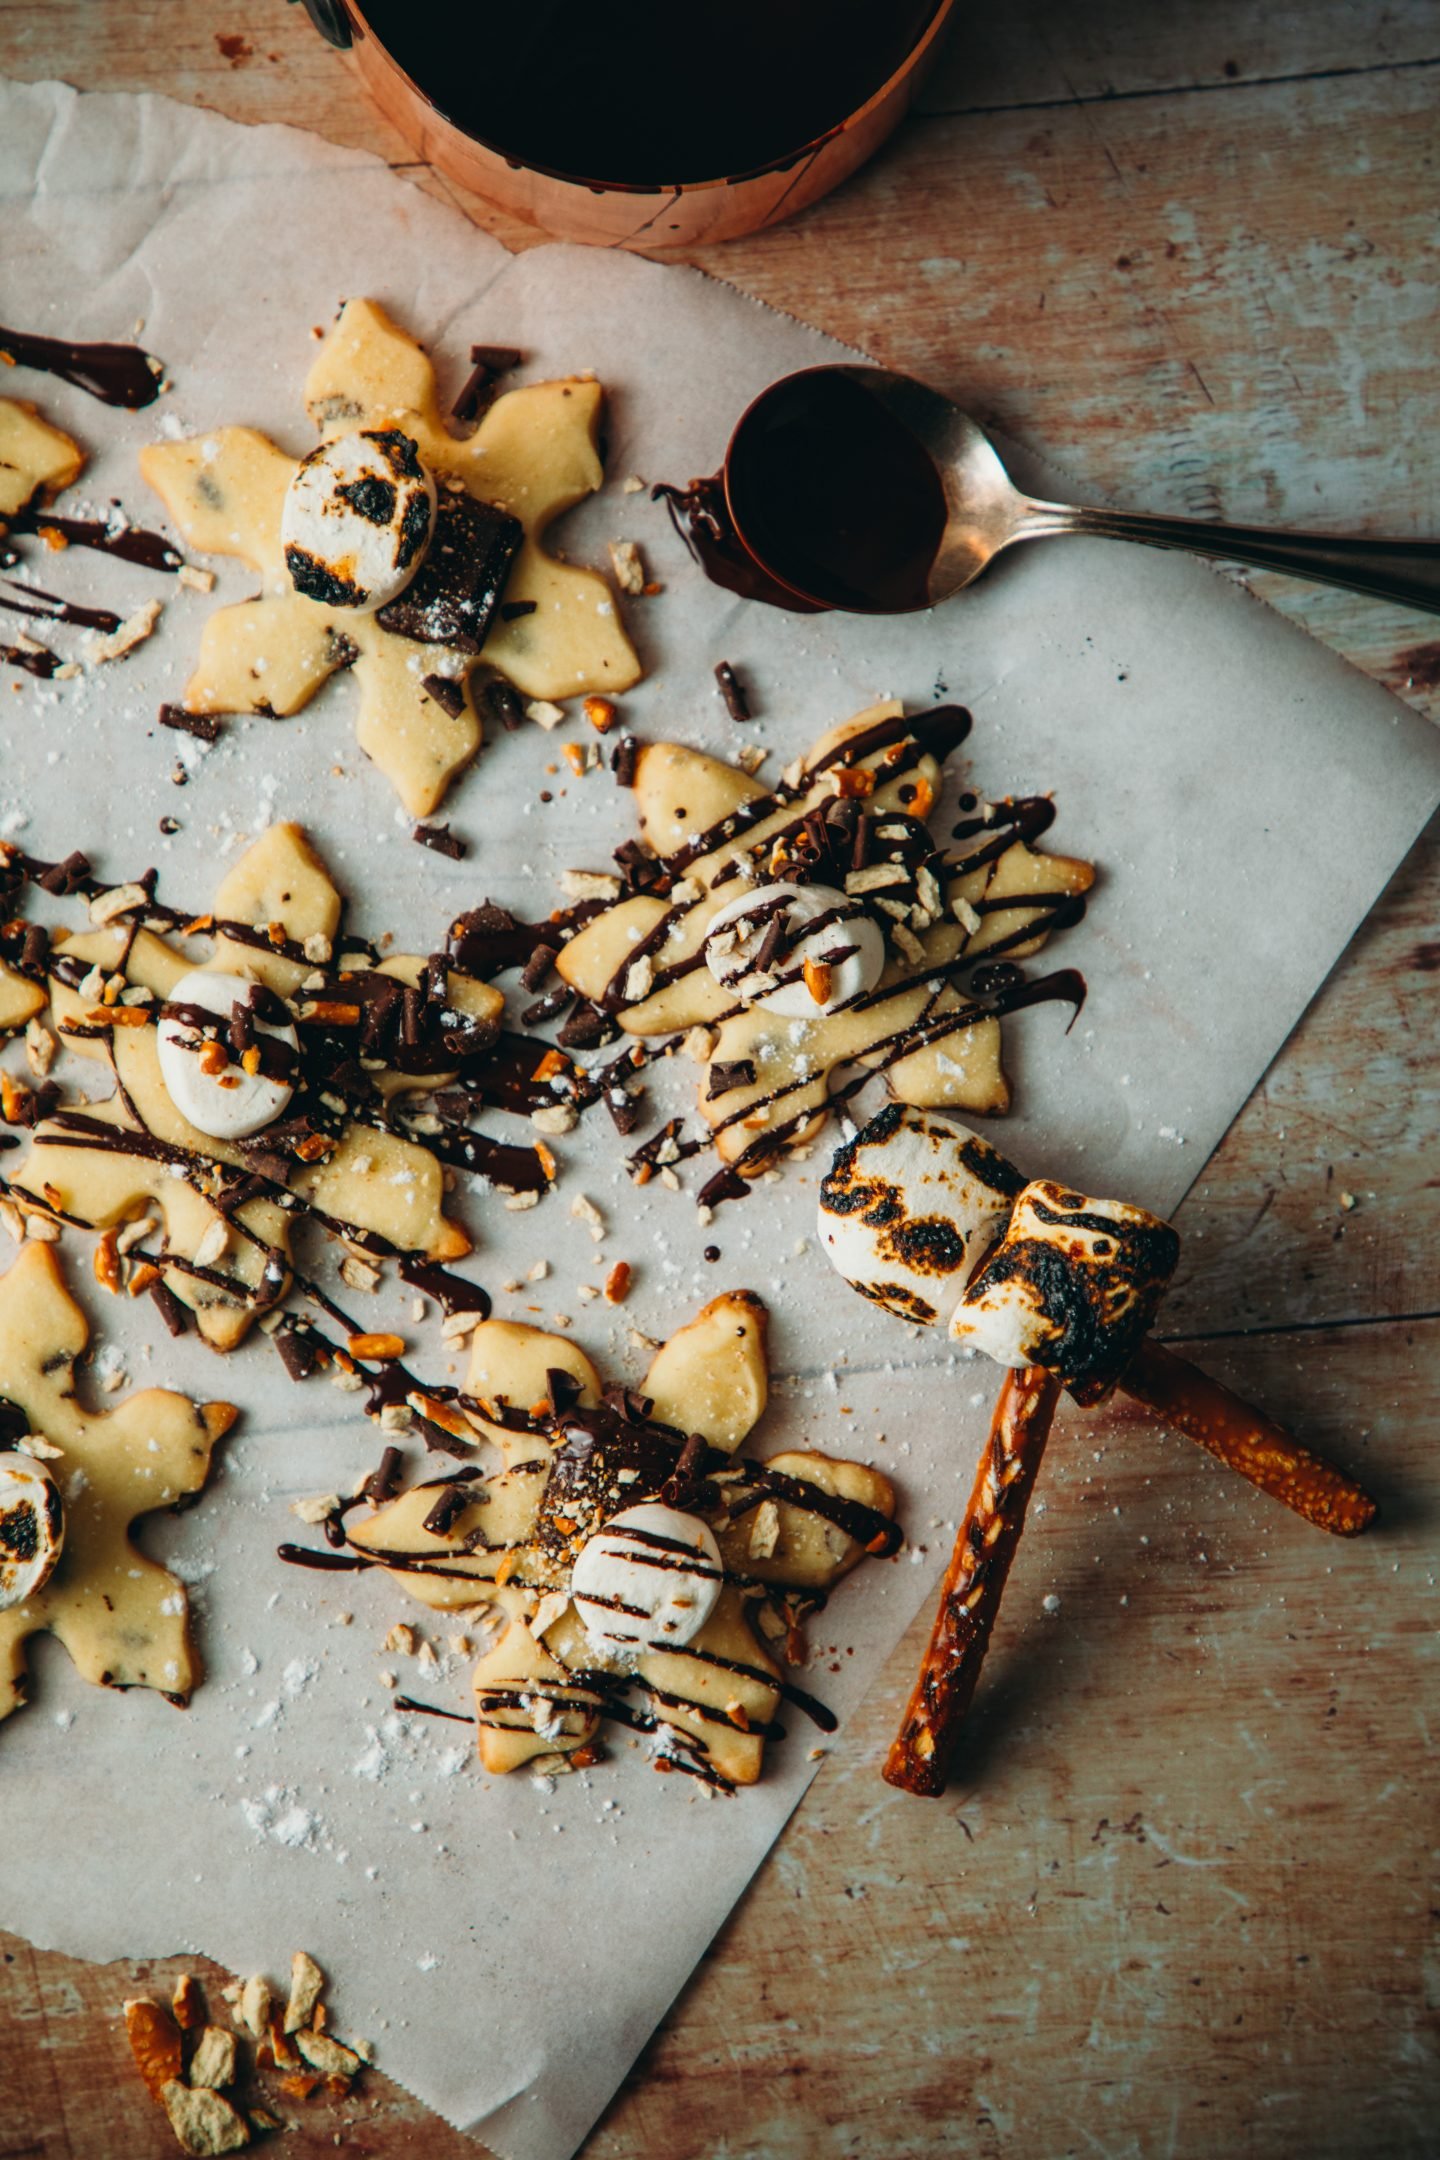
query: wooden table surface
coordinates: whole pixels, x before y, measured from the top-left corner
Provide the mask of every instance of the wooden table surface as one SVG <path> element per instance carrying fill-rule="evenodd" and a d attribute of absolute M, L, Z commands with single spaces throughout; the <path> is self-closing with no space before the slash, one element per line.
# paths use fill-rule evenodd
<path fill-rule="evenodd" d="M 1440 1186 L 1434 1012 L 1440 856 L 1435 827 L 1417 846 L 1182 1208 L 1187 1270 L 1165 1317 L 1206 1363 L 1363 1477 L 1382 1499 L 1383 1527 L 1355 1545 L 1322 1540 L 1124 1409 L 1062 1427 L 1004 1610 L 963 1767 L 947 1800 L 919 1803 L 886 1789 L 876 1768 L 925 1633 L 916 1628 L 585 2150 L 589 2157 L 871 2155 L 1414 2157 L 1440 2150 L 1434 1886 L 1435 1526 L 1440 1505 Z M 1179 0 L 1013 0 L 1001 22 L 962 5 L 960 30 L 920 112 L 867 172 L 795 224 L 693 257 L 705 269 L 937 384 L 1119 499 L 1149 509 L 1409 537 L 1440 530 L 1440 9 L 1426 0 Z M 518 249 L 537 239 L 416 164 L 299 10 L 263 0 L 0 0 L 0 74 L 174 95 L 248 121 L 283 119 L 377 151 Z M 120 1998 L 181 1964 L 90 1967 L 4 1937 L 0 1982 L 0 2160 L 148 2160 L 176 2149 L 131 2071 L 115 2016 Z M 1440 717 L 1440 620 L 1267 578 L 1265 596 L 1431 717 Z M 284 2150 L 454 2159 L 477 2150 L 377 2074 L 342 2108 L 301 2110 Z"/>

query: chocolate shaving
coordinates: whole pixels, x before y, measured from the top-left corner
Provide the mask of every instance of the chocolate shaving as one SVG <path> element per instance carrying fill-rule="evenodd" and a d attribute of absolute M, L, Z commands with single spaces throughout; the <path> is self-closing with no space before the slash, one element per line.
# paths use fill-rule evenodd
<path fill-rule="evenodd" d="M 672 1474 L 662 1487 L 662 1499 L 669 1507 L 685 1510 L 691 1507 L 696 1497 L 709 1447 L 703 1435 L 694 1432 L 687 1437 Z"/>
<path fill-rule="evenodd" d="M 715 679 L 731 720 L 738 723 L 751 720 L 752 714 L 745 690 L 731 664 L 723 659 L 714 669 Z"/>
<path fill-rule="evenodd" d="M 215 743 L 223 733 L 224 723 L 220 716 L 192 713 L 175 703 L 163 703 L 158 710 L 158 719 L 163 727 L 184 733 L 208 743 Z"/>
<path fill-rule="evenodd" d="M 542 943 L 535 947 L 521 972 L 521 985 L 528 992 L 533 993 L 541 988 L 558 955 L 558 948 Z"/>
<path fill-rule="evenodd" d="M 581 1394 L 581 1383 L 575 1375 L 564 1368 L 547 1368 L 546 1379 L 546 1391 L 553 1415 L 558 1418 L 563 1416 L 575 1406 Z"/>
<path fill-rule="evenodd" d="M 429 673 L 421 677 L 421 686 L 428 696 L 441 707 L 449 717 L 456 719 L 465 708 L 466 699 L 463 682 L 456 678 L 435 673 Z"/>
<path fill-rule="evenodd" d="M 448 825 L 429 825 L 418 822 L 412 832 L 412 840 L 452 860 L 463 860 L 468 852 L 467 843 L 453 833 Z"/>
<path fill-rule="evenodd" d="M 570 986 L 562 983 L 521 1011 L 522 1024 L 529 1027 L 545 1024 L 565 1011 L 573 1001 L 576 994 Z"/>
<path fill-rule="evenodd" d="M 36 881 L 43 890 L 55 896 L 64 897 L 86 892 L 92 882 L 94 874 L 90 863 L 85 855 L 77 850 L 42 873 Z"/>

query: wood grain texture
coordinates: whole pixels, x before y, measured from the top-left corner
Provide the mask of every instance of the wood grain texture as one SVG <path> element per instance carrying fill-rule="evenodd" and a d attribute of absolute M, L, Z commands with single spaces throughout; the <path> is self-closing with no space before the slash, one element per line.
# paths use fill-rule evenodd
<path fill-rule="evenodd" d="M 979 2154 L 1420 2160 L 1434 2150 L 1440 2079 L 1424 1977 L 1434 1933 L 1425 1881 L 1433 1792 L 1440 1247 L 1434 1000 L 1440 825 L 1416 848 L 1185 1202 L 1185 1269 L 1166 1311 L 1166 1335 L 1380 1495 L 1381 1526 L 1350 1546 L 1320 1537 L 1123 1404 L 1057 1425 L 949 1799 L 924 1806 L 883 1786 L 877 1771 L 930 1624 L 918 1624 L 587 2149 L 592 2159 Z M 971 10 L 917 117 L 866 174 L 790 227 L 696 257 L 702 267 L 949 390 L 1076 474 L 1076 491 L 1184 513 L 1404 534 L 1440 531 L 1440 309 L 1435 208 L 1440 132 L 1440 11 L 1428 0 L 1207 1 L 1019 0 L 1008 11 Z M 252 122 L 284 120 L 413 164 L 299 11 L 269 0 L 0 0 L 0 72 L 174 95 Z M 0 2150 L 15 2160 L 145 2160 L 175 2150 L 124 2058 L 117 2004 L 161 1967 L 87 1968 L 7 1939 L 0 1977 Z M 1317 588 L 1255 578 L 1255 588 L 1419 708 L 1440 719 L 1440 621 Z M 286 2149 L 445 2159 L 476 2150 L 376 2076 L 343 2117 L 303 2110 Z M 540 238 L 418 169 L 412 175 L 517 248 Z"/>

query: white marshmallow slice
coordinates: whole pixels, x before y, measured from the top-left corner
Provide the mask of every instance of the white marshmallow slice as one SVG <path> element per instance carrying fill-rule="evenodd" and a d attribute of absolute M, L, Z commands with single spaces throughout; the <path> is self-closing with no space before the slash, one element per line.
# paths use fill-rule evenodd
<path fill-rule="evenodd" d="M 434 528 L 437 500 L 435 480 L 421 462 L 414 442 L 399 430 L 352 431 L 326 440 L 303 460 L 289 482 L 283 504 L 281 536 L 292 584 L 301 595 L 331 607 L 369 613 L 397 597 L 410 582 L 423 557 Z"/>
<path fill-rule="evenodd" d="M 44 1587 L 61 1555 L 64 1539 L 64 1508 L 59 1488 L 42 1463 L 20 1451 L 0 1451 L 0 1611 L 20 1605 Z"/>
<path fill-rule="evenodd" d="M 960 1124 L 906 1105 L 891 1104 L 837 1153 L 821 1186 L 818 1221 L 820 1240 L 837 1271 L 860 1293 L 909 1321 L 930 1325 L 948 1322 L 976 1268 L 1004 1231 L 1022 1176 L 992 1145 Z"/>
<path fill-rule="evenodd" d="M 175 1107 L 188 1122 L 209 1138 L 239 1140 L 261 1131 L 286 1109 L 294 1093 L 292 1085 L 261 1073 L 249 1074 L 233 1060 L 213 1075 L 203 1070 L 201 1029 L 177 1012 L 163 1011 L 157 1029 L 157 1047 L 162 1079 Z M 168 994 L 166 1006 L 199 1008 L 228 1023 L 234 1004 L 246 1002 L 255 984 L 241 975 L 197 968 L 178 979 Z M 255 1019 L 254 1035 L 276 1039 L 298 1054 L 298 1035 L 294 1026 Z M 223 1024 L 217 1031 L 229 1057 Z"/>
<path fill-rule="evenodd" d="M 1011 1369 L 1040 1363 L 1057 1371 L 1081 1401 L 1095 1400 L 1121 1376 L 1154 1318 L 1178 1259 L 1179 1239 L 1167 1223 L 1134 1204 L 1083 1195 L 1063 1185 L 1034 1180 L 1018 1195 L 1006 1233 L 967 1288 L 951 1319 L 949 1333 Z"/>
<path fill-rule="evenodd" d="M 821 883 L 765 885 L 745 892 L 721 908 L 707 927 L 704 950 L 709 971 L 720 986 L 745 1002 L 790 1018 L 813 1018 L 833 1012 L 876 986 L 885 966 L 884 938 L 879 926 L 840 890 Z M 781 957 L 771 969 L 761 972 L 755 964 L 777 913 L 787 919 Z M 829 981 L 825 996 L 817 999 L 811 984 Z M 805 981 L 805 962 L 813 963 L 811 982 Z"/>
<path fill-rule="evenodd" d="M 571 1595 L 587 1635 L 597 1650 L 613 1655 L 680 1647 L 692 1641 L 714 1609 L 724 1581 L 723 1562 L 714 1536 L 704 1520 L 657 1502 L 639 1504 L 612 1517 L 582 1548 L 572 1570 Z"/>

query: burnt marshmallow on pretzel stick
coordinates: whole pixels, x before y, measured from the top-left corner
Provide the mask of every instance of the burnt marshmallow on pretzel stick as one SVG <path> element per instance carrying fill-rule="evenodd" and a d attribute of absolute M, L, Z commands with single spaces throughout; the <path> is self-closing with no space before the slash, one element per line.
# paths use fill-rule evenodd
<path fill-rule="evenodd" d="M 1319 1528 L 1353 1537 L 1373 1520 L 1376 1505 L 1362 1490 L 1232 1393 L 1147 1337 L 1178 1260 L 1180 1240 L 1168 1223 L 1129 1203 L 1092 1198 L 1047 1180 L 1028 1181 L 989 1143 L 948 1119 L 893 1103 L 838 1151 L 821 1187 L 818 1229 L 835 1268 L 862 1294 L 913 1323 L 938 1325 L 1008 1368 L 949 1569 L 926 1660 L 883 1772 L 890 1783 L 923 1795 L 943 1792 L 949 1754 L 971 1700 L 1062 1387 L 1082 1406 L 1094 1406 L 1118 1387 Z"/>

